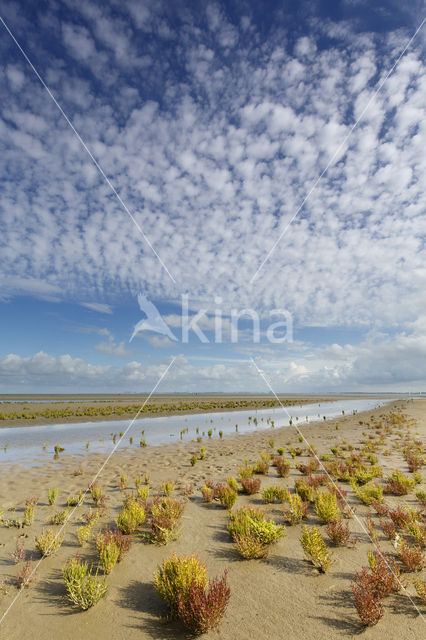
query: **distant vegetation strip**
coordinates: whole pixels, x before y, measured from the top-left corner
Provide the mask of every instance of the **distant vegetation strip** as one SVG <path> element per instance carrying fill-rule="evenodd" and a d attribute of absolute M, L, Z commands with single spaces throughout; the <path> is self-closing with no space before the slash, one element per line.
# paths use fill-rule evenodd
<path fill-rule="evenodd" d="M 63 418 L 72 417 L 124 415 L 137 413 L 140 409 L 140 404 L 118 405 L 109 405 L 71 406 L 59 408 L 53 408 L 49 407 L 34 411 L 34 407 L 20 408 L 13 411 L 0 411 L 0 420 L 12 420 L 25 419 L 30 420 L 40 418 Z M 247 409 L 263 409 L 279 406 L 279 402 L 274 399 L 266 399 L 262 400 L 226 400 L 191 402 L 166 403 L 162 404 L 156 403 L 148 403 L 140 410 L 141 414 L 187 413 L 196 410 L 207 412 L 218 410 Z M 285 406 L 291 406 L 302 403 L 301 399 L 285 400 L 280 403 Z"/>

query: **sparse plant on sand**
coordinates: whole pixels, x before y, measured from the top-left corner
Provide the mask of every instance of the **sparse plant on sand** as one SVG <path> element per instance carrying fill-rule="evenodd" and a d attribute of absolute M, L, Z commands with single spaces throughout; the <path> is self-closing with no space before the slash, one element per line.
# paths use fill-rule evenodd
<path fill-rule="evenodd" d="M 384 614 L 382 601 L 380 597 L 376 594 L 371 585 L 371 575 L 365 567 L 360 572 L 355 574 L 354 578 L 351 584 L 351 588 L 354 596 L 354 604 L 361 621 L 364 626 L 373 626 L 378 623 Z"/>
<path fill-rule="evenodd" d="M 389 539 L 389 540 L 393 541 L 396 539 L 397 533 L 397 529 L 395 523 L 391 520 L 384 520 L 380 519 L 380 526 L 383 532 Z"/>
<path fill-rule="evenodd" d="M 97 576 L 97 572 L 93 575 L 87 562 L 84 562 L 77 556 L 66 563 L 62 570 L 63 576 L 67 590 L 68 599 L 74 604 L 82 610 L 86 610 L 95 605 L 106 593 L 107 587 L 105 577 L 101 581 Z"/>
<path fill-rule="evenodd" d="M 238 553 L 246 559 L 259 558 L 265 557 L 269 551 L 270 545 L 285 536 L 285 527 L 276 524 L 271 520 L 266 520 L 263 510 L 250 507 L 243 507 L 234 513 L 230 513 L 230 521 L 228 525 L 228 530 L 235 543 Z"/>
<path fill-rule="evenodd" d="M 131 496 L 126 502 L 121 511 L 116 521 L 117 526 L 122 533 L 126 535 L 132 534 L 142 525 L 145 520 L 145 509 L 139 500 Z"/>
<path fill-rule="evenodd" d="M 49 505 L 53 505 L 57 499 L 58 491 L 56 486 L 48 490 L 48 499 Z"/>
<path fill-rule="evenodd" d="M 204 460 L 206 456 L 206 448 L 205 446 L 201 446 L 199 452 L 199 458 L 200 460 Z"/>
<path fill-rule="evenodd" d="M 259 478 L 246 477 L 242 477 L 241 480 L 242 487 L 244 492 L 249 495 L 252 495 L 258 492 L 260 488 L 261 482 Z"/>
<path fill-rule="evenodd" d="M 278 474 L 281 477 L 287 477 L 290 471 L 291 466 L 289 462 L 285 460 L 282 456 L 277 456 L 274 461 Z"/>
<path fill-rule="evenodd" d="M 78 543 L 82 546 L 87 543 L 91 536 L 93 527 L 93 523 L 92 522 L 85 525 L 78 527 L 77 532 L 76 530 L 76 535 Z"/>
<path fill-rule="evenodd" d="M 163 545 L 177 538 L 180 531 L 178 527 L 183 513 L 184 507 L 183 503 L 170 497 L 164 497 L 152 503 L 151 512 L 151 540 L 156 544 Z"/>
<path fill-rule="evenodd" d="M 97 505 L 102 501 L 103 495 L 102 489 L 100 485 L 99 484 L 95 482 L 90 485 L 89 488 L 93 502 Z"/>
<path fill-rule="evenodd" d="M 238 483 L 235 477 L 233 476 L 228 476 L 227 479 L 227 485 L 231 488 L 238 493 L 239 487 L 238 488 Z"/>
<path fill-rule="evenodd" d="M 413 584 L 416 590 L 418 596 L 425 604 L 426 602 L 426 580 L 423 580 L 419 577 L 415 577 L 413 580 Z"/>
<path fill-rule="evenodd" d="M 235 503 L 237 499 L 238 495 L 236 491 L 227 485 L 221 484 L 216 486 L 214 490 L 215 497 L 219 502 L 223 506 L 228 509 L 231 509 Z"/>
<path fill-rule="evenodd" d="M 418 490 L 415 495 L 418 501 L 421 505 L 422 507 L 426 507 L 426 491 L 422 490 Z"/>
<path fill-rule="evenodd" d="M 403 495 L 407 495 L 413 488 L 415 484 L 414 480 L 406 476 L 399 470 L 394 470 L 387 480 L 384 486 L 384 492 L 387 494 L 391 494 L 400 496 Z"/>
<path fill-rule="evenodd" d="M 278 486 L 273 486 L 262 489 L 262 500 L 266 503 L 272 503 L 276 501 L 280 503 L 284 502 L 288 494 L 288 490 L 282 487 Z"/>
<path fill-rule="evenodd" d="M 286 505 L 283 511 L 284 518 L 289 524 L 294 525 L 298 524 L 303 519 L 307 517 L 308 507 L 308 502 L 302 500 L 301 496 L 297 493 L 293 494 L 287 493 L 286 499 L 288 503 L 288 506 Z"/>
<path fill-rule="evenodd" d="M 317 494 L 314 505 L 315 512 L 322 522 L 328 523 L 334 521 L 341 519 L 341 512 L 339 508 L 337 498 L 335 494 L 326 492 L 322 494 L 322 492 Z"/>
<path fill-rule="evenodd" d="M 318 528 L 316 527 L 309 528 L 304 526 L 301 538 L 301 542 L 306 558 L 320 571 L 324 573 L 328 570 L 331 564 L 333 553 L 328 551 L 326 544 Z"/>
<path fill-rule="evenodd" d="M 139 498 L 143 501 L 147 500 L 149 496 L 149 486 L 146 485 L 142 487 L 138 487 L 137 492 Z"/>
<path fill-rule="evenodd" d="M 64 524 L 64 523 L 67 518 L 67 517 L 71 510 L 70 507 L 68 507 L 62 511 L 58 511 L 52 516 L 50 520 L 50 524 Z"/>
<path fill-rule="evenodd" d="M 23 523 L 25 526 L 29 526 L 33 523 L 35 516 L 35 507 L 33 503 L 29 501 L 26 506 L 23 518 Z"/>
<path fill-rule="evenodd" d="M 127 487 L 128 482 L 128 478 L 127 474 L 121 474 L 120 477 L 118 484 L 119 489 L 120 491 L 124 491 Z"/>
<path fill-rule="evenodd" d="M 355 546 L 357 539 L 351 536 L 351 533 L 348 524 L 343 522 L 342 520 L 336 520 L 328 523 L 326 529 L 328 535 L 333 543 L 337 546 Z"/>
<path fill-rule="evenodd" d="M 45 557 L 51 555 L 57 551 L 60 547 L 64 539 L 64 534 L 61 535 L 56 533 L 51 529 L 43 529 L 39 536 L 35 537 L 35 548 L 39 551 L 40 555 Z"/>
<path fill-rule="evenodd" d="M 208 575 L 205 565 L 201 563 L 196 555 L 178 557 L 175 552 L 172 557 L 164 560 L 154 576 L 154 587 L 158 594 L 165 602 L 169 608 L 171 618 L 176 618 L 178 609 L 177 603 L 179 592 L 184 599 L 188 594 L 191 587 L 194 583 L 204 588 L 207 588 L 208 582 Z"/>
<path fill-rule="evenodd" d="M 316 497 L 316 492 L 315 488 L 308 484 L 308 482 L 302 479 L 295 480 L 295 491 L 302 499 L 302 500 L 310 502 L 314 502 Z"/>
<path fill-rule="evenodd" d="M 425 564 L 425 557 L 420 546 L 410 545 L 406 542 L 402 542 L 398 547 L 398 555 L 404 566 L 406 571 L 413 572 L 420 571 L 424 568 Z"/>
<path fill-rule="evenodd" d="M 37 566 L 32 564 L 30 561 L 27 561 L 18 572 L 16 578 L 16 585 L 18 589 L 27 588 L 29 587 L 31 583 L 35 581 L 36 577 L 37 570 Z"/>
<path fill-rule="evenodd" d="M 180 590 L 177 596 L 177 616 L 188 631 L 195 635 L 199 635 L 218 627 L 227 607 L 230 596 L 230 589 L 227 583 L 227 571 L 221 578 L 215 578 L 209 582 L 206 588 L 194 581 L 191 584 L 185 597 Z"/>
<path fill-rule="evenodd" d="M 197 464 L 198 458 L 196 455 L 192 455 L 190 459 L 190 462 L 192 466 L 195 466 L 196 462 Z"/>
<path fill-rule="evenodd" d="M 18 564 L 24 561 L 26 554 L 26 552 L 24 546 L 24 541 L 19 539 L 18 538 L 15 545 L 15 549 L 10 553 L 11 558 L 15 564 Z"/>
<path fill-rule="evenodd" d="M 383 501 L 383 486 L 375 484 L 371 485 L 366 485 L 360 488 L 357 487 L 355 483 L 352 486 L 354 491 L 357 496 L 363 503 L 367 505 L 371 505 L 373 501 L 377 503 Z"/>
<path fill-rule="evenodd" d="M 203 496 L 203 502 L 210 503 L 212 503 L 214 498 L 214 489 L 206 484 L 201 488 L 202 498 Z"/>
<path fill-rule="evenodd" d="M 161 489 L 165 497 L 166 496 L 171 496 L 175 488 L 175 483 L 173 482 L 168 482 L 170 481 L 166 482 L 161 485 Z"/>
<path fill-rule="evenodd" d="M 84 499 L 84 493 L 81 489 L 77 495 L 75 495 L 69 496 L 67 500 L 67 506 L 72 507 L 78 506 L 81 505 Z"/>

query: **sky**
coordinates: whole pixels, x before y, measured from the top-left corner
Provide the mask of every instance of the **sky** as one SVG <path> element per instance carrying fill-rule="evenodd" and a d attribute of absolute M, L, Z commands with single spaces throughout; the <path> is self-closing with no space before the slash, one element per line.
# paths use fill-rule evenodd
<path fill-rule="evenodd" d="M 264 371 L 275 393 L 369 391 L 426 391 L 426 338 L 425 195 L 426 101 L 424 4 L 420 2 L 345 0 L 311 2 L 160 0 L 0 2 L 0 393 L 151 392 L 171 362 L 157 392 L 270 392 L 258 370 Z M 139 306 L 138 293 L 154 307 Z"/>

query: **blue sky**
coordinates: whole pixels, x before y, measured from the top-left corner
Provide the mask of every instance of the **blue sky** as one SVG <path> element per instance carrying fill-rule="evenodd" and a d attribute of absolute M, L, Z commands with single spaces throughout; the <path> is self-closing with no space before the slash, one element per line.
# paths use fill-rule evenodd
<path fill-rule="evenodd" d="M 338 2 L 168 2 L 159 0 L 108 2 L 0 2 L 0 14 L 68 118 L 68 123 L 5 28 L 0 23 L 0 243 L 0 393 L 150 391 L 173 356 L 177 358 L 158 391 L 266 391 L 264 382 L 250 362 L 251 356 L 268 375 L 276 392 L 426 390 L 425 150 L 425 25 L 410 42 L 423 19 L 421 2 L 345 0 Z M 139 291 L 149 297 L 179 341 L 145 329 L 129 342 L 135 324 L 144 317 L 136 301 Z M 191 317 L 205 309 L 199 325 L 209 341 L 203 344 L 193 331 L 183 344 L 180 331 L 182 295 L 188 296 Z M 255 343 L 248 316 L 239 321 L 238 341 L 231 342 L 231 314 L 248 308 L 260 318 L 260 341 Z M 269 341 L 267 330 L 276 310 L 285 310 L 292 327 L 281 343 Z M 213 340 L 218 307 L 223 320 L 223 341 Z"/>

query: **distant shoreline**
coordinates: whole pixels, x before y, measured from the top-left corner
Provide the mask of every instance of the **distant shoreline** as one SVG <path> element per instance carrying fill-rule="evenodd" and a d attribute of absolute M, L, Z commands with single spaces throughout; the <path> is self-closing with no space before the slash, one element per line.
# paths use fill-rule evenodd
<path fill-rule="evenodd" d="M 68 401 L 55 400 L 53 396 L 44 396 L 52 402 L 28 403 L 29 399 L 41 400 L 40 396 L 27 396 L 25 401 L 6 404 L 0 404 L 0 428 L 70 423 L 123 420 L 133 419 L 142 405 L 146 402 L 148 396 L 104 396 L 105 399 L 99 400 L 100 396 L 90 396 L 95 399 L 80 402 L 72 401 L 71 395 Z M 280 406 L 280 402 L 285 406 L 290 406 L 326 402 L 348 398 L 352 399 L 370 397 L 375 398 L 384 397 L 379 394 L 340 395 L 336 394 L 310 395 L 306 394 L 294 395 L 279 395 L 279 401 L 269 394 L 248 395 L 222 395 L 216 394 L 196 395 L 182 394 L 176 395 L 164 394 L 151 397 L 140 417 L 148 417 L 178 415 L 185 415 L 195 413 L 210 413 L 227 411 L 254 410 Z M 60 414 L 56 416 L 48 415 L 51 412 Z M 16 399 L 11 394 L 8 399 Z M 78 400 L 82 396 L 72 396 Z"/>

